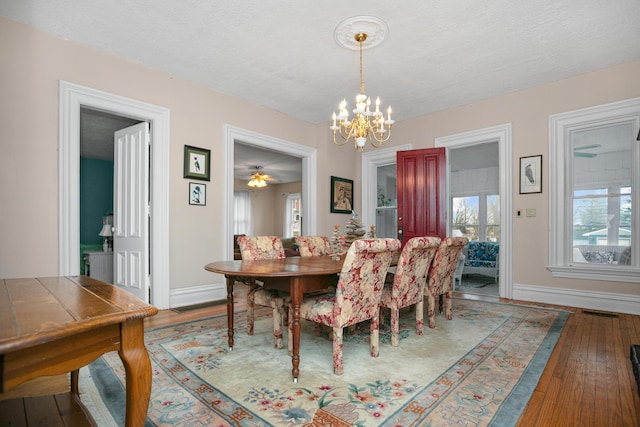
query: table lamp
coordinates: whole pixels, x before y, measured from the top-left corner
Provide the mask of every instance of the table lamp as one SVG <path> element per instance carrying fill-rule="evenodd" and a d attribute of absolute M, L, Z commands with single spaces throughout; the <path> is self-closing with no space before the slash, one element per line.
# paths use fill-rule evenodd
<path fill-rule="evenodd" d="M 113 235 L 112 230 L 112 225 L 109 220 L 110 215 L 103 217 L 103 225 L 101 231 L 99 232 L 99 236 L 103 237 L 103 251 L 108 252 L 112 250 L 111 243 L 111 239 Z"/>

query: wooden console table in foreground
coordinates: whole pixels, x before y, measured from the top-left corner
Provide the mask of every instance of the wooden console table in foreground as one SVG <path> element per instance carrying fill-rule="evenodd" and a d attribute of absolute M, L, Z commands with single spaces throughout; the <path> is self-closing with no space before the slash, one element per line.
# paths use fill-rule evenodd
<path fill-rule="evenodd" d="M 158 310 L 115 286 L 84 276 L 62 277 L 10 279 L 0 280 L 0 392 L 5 392 L 25 381 L 40 376 L 55 375 L 71 372 L 71 394 L 78 395 L 78 370 L 107 352 L 117 350 L 126 370 L 126 427 L 144 426 L 151 390 L 151 365 L 144 343 L 144 330 L 143 319 L 156 314 Z"/>

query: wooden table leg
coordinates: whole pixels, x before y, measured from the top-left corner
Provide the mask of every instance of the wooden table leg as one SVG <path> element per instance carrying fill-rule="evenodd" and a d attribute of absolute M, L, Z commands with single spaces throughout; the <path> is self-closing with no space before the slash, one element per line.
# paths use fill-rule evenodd
<path fill-rule="evenodd" d="M 302 299 L 301 278 L 299 277 L 290 277 L 290 290 L 292 309 L 292 319 L 290 319 L 292 326 L 292 339 L 293 343 L 292 348 L 292 371 L 293 381 L 297 382 L 299 375 L 299 366 L 300 358 L 299 354 L 300 350 L 300 307 Z"/>
<path fill-rule="evenodd" d="M 230 276 L 226 276 L 227 282 L 227 307 L 228 329 L 228 345 L 230 350 L 232 350 L 234 345 L 234 297 L 233 293 L 235 281 L 235 278 Z"/>
<path fill-rule="evenodd" d="M 79 370 L 75 370 L 70 372 L 70 392 L 75 395 L 79 397 Z"/>
<path fill-rule="evenodd" d="M 146 349 L 144 345 L 144 327 L 142 318 L 128 320 L 121 324 L 121 348 L 118 353 L 124 365 L 126 376 L 126 409 L 125 426 L 132 427 L 144 426 L 147 414 L 151 391 L 151 363 Z"/>

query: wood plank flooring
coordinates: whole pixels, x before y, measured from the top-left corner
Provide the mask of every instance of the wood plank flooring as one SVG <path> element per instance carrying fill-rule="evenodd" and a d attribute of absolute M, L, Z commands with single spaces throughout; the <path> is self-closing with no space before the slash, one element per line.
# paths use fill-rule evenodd
<path fill-rule="evenodd" d="M 572 426 L 624 427 L 640 426 L 640 400 L 630 360 L 630 345 L 640 343 L 640 316 L 616 313 L 612 316 L 588 314 L 577 308 L 537 304 L 541 306 L 567 309 L 571 314 L 530 401 L 517 423 L 518 427 Z M 226 306 L 224 302 L 217 305 L 181 312 L 162 309 L 158 315 L 145 319 L 145 326 L 149 328 L 190 321 L 204 317 L 226 313 Z M 238 285 L 236 295 L 236 309 L 241 310 L 246 307 L 244 287 Z M 455 293 L 468 299 L 519 303 L 492 297 Z M 532 305 L 529 301 L 522 304 Z"/>

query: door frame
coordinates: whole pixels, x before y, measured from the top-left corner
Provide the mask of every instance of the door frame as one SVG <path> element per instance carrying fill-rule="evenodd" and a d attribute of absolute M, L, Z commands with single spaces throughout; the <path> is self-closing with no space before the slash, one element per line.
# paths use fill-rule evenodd
<path fill-rule="evenodd" d="M 234 143 L 238 142 L 287 154 L 302 159 L 302 235 L 315 235 L 317 227 L 317 185 L 317 149 L 230 125 L 224 125 L 225 188 L 224 203 L 227 208 L 224 213 L 224 237 L 226 244 L 223 251 L 223 259 L 233 259 L 233 223 L 234 163 Z"/>
<path fill-rule="evenodd" d="M 397 155 L 397 151 L 404 151 L 413 149 L 412 144 L 405 144 L 367 152 L 362 154 L 362 166 L 361 177 L 362 181 L 361 196 L 362 211 L 361 218 L 363 224 L 376 224 L 377 192 L 377 167 L 384 166 L 396 163 Z"/>
<path fill-rule="evenodd" d="M 453 148 L 461 148 L 491 142 L 498 142 L 499 154 L 499 179 L 500 221 L 501 235 L 499 257 L 499 297 L 513 299 L 512 260 L 512 250 L 513 246 L 512 239 L 513 204 L 512 197 L 512 172 L 513 168 L 512 151 L 512 123 L 505 124 L 452 135 L 435 139 L 435 147 L 446 147 L 447 164 L 446 168 L 447 182 L 446 194 L 447 204 L 450 199 L 449 179 L 450 173 L 449 150 Z M 451 223 L 447 220 L 447 231 L 450 236 Z M 450 214 L 450 209 L 447 205 L 447 213 Z"/>
<path fill-rule="evenodd" d="M 87 107 L 111 113 L 150 122 L 152 141 L 150 177 L 151 213 L 150 243 L 151 269 L 151 303 L 161 309 L 170 308 L 169 241 L 169 219 L 170 109 L 123 97 L 61 80 L 59 84 L 59 151 L 58 166 L 59 188 L 59 260 L 58 271 L 59 275 L 78 275 L 80 271 L 79 201 L 80 141 L 80 107 Z"/>

